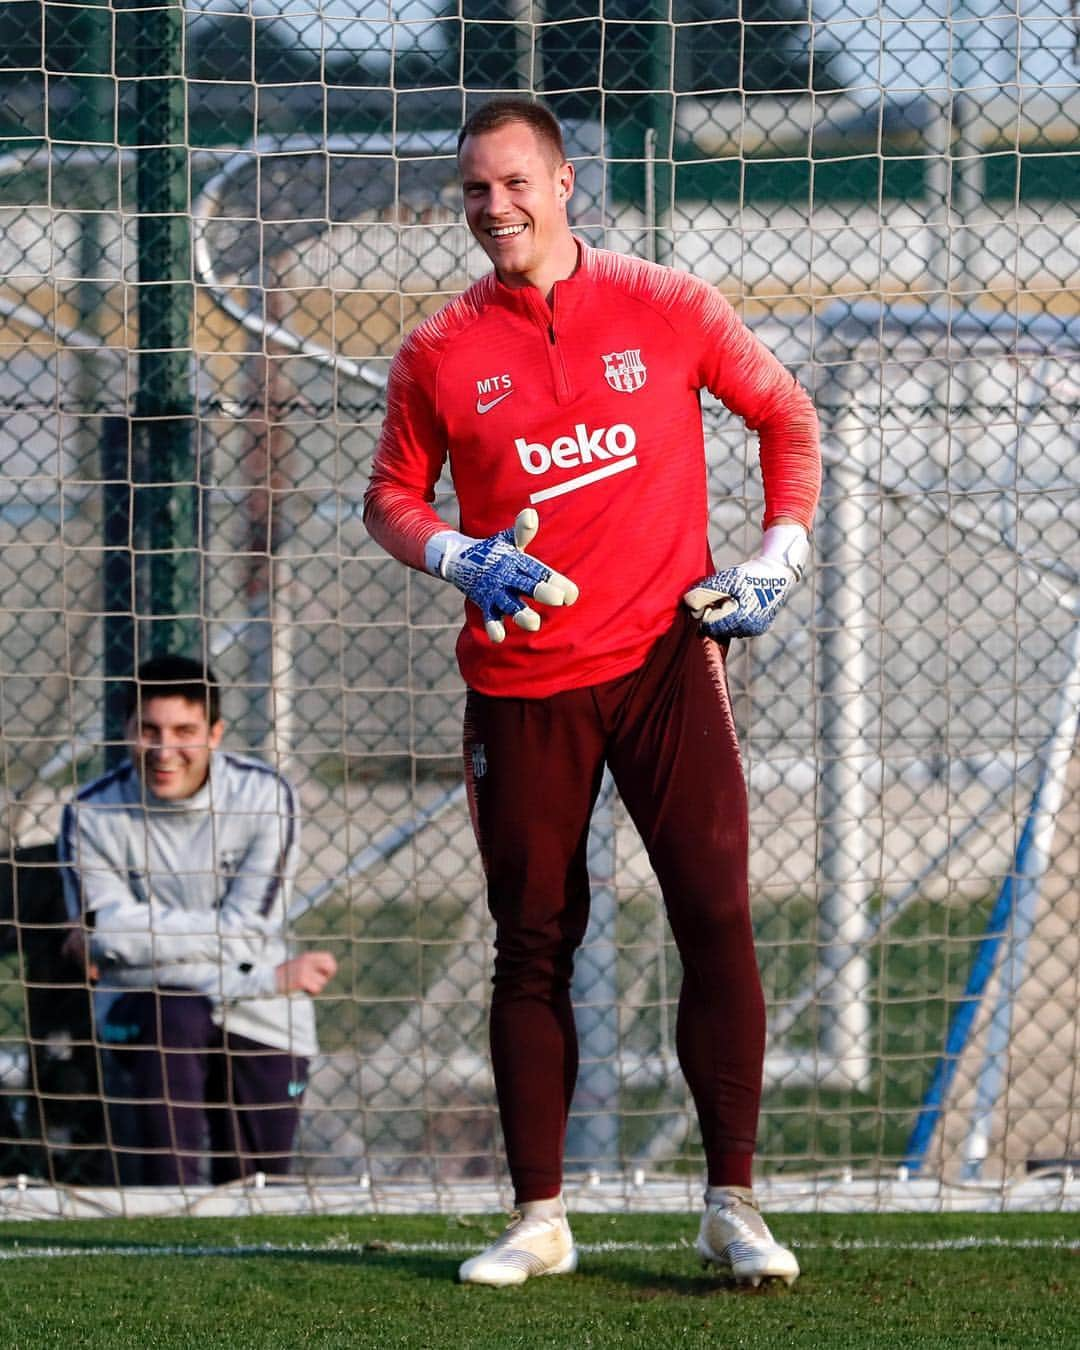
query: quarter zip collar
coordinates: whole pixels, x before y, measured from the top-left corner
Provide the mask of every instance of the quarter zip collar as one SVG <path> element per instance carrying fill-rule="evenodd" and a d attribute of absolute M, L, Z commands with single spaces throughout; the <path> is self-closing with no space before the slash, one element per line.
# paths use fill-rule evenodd
<path fill-rule="evenodd" d="M 492 297 L 495 302 L 507 310 L 530 318 L 542 325 L 545 329 L 553 331 L 557 296 L 559 310 L 565 314 L 568 301 L 572 301 L 581 281 L 591 269 L 591 248 L 579 239 L 575 238 L 578 254 L 578 264 L 570 276 L 555 283 L 551 293 L 551 304 L 534 286 L 510 287 L 501 282 L 494 272 L 489 275 L 493 286 Z"/>

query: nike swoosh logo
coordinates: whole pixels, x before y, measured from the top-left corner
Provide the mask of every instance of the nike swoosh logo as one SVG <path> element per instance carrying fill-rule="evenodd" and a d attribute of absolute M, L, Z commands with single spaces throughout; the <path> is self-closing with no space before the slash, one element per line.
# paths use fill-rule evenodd
<path fill-rule="evenodd" d="M 487 402 L 482 402 L 478 399 L 476 405 L 476 412 L 481 415 L 485 414 L 506 398 L 510 396 L 514 391 L 511 389 L 502 393 L 493 399 Z"/>

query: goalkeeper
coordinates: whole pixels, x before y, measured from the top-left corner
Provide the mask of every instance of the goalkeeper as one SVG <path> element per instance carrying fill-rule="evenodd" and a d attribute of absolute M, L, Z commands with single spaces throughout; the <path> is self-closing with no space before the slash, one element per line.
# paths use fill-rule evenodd
<path fill-rule="evenodd" d="M 395 558 L 455 584 L 467 601 L 456 653 L 467 685 L 463 761 L 496 936 L 490 1050 L 517 1213 L 499 1240 L 461 1267 L 461 1280 L 497 1286 L 576 1269 L 577 1257 L 562 1198 L 563 1143 L 578 1065 L 570 992 L 572 962 L 586 929 L 589 902 L 586 849 L 589 822 L 606 765 L 649 852 L 684 968 L 676 1034 L 680 1063 L 697 1108 L 708 1168 L 698 1251 L 740 1282 L 797 1278 L 795 1256 L 771 1237 L 751 1190 L 765 1042 L 765 1015 L 749 913 L 747 797 L 724 668 L 728 642 L 764 633 L 804 571 L 820 483 L 818 422 L 809 397 L 711 286 L 673 270 L 586 246 L 571 231 L 566 207 L 575 183 L 557 121 L 538 103 L 501 97 L 474 111 L 458 136 L 465 220 L 494 270 L 410 334 L 391 368 L 387 413 L 364 505 L 368 531 Z M 757 435 L 764 490 L 763 537 L 753 558 L 716 568 L 709 554 L 706 473 L 700 392 L 707 388 Z M 457 491 L 461 529 L 453 528 L 432 509 L 435 486 L 447 462 Z"/>

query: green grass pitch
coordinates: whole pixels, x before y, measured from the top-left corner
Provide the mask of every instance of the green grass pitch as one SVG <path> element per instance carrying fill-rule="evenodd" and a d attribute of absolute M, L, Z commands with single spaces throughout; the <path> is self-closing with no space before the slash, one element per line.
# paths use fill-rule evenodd
<path fill-rule="evenodd" d="M 739 1290 L 702 1268 L 692 1249 L 695 1215 L 576 1215 L 573 1228 L 583 1253 L 579 1273 L 505 1290 L 458 1286 L 454 1279 L 458 1263 L 500 1230 L 501 1217 L 408 1216 L 9 1222 L 0 1225 L 0 1344 L 10 1350 L 87 1346 L 104 1350 L 294 1350 L 298 1347 L 410 1347 L 437 1350 L 441 1347 L 626 1347 L 883 1348 L 1073 1347 L 1080 1345 L 1080 1215 L 1059 1213 L 1002 1215 L 773 1215 L 774 1230 L 796 1248 L 805 1273 L 793 1289 Z"/>

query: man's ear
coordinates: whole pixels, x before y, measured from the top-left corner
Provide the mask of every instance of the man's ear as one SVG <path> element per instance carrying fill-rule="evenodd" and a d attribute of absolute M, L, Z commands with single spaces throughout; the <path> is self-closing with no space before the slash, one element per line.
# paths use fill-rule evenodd
<path fill-rule="evenodd" d="M 225 725 L 223 719 L 219 719 L 209 727 L 208 743 L 209 749 L 216 749 L 220 744 L 224 735 Z"/>
<path fill-rule="evenodd" d="M 560 201 L 568 201 L 572 195 L 575 183 L 575 170 L 573 164 L 568 161 L 559 167 L 557 177 Z"/>

